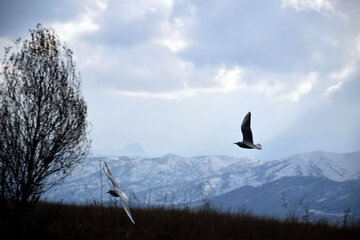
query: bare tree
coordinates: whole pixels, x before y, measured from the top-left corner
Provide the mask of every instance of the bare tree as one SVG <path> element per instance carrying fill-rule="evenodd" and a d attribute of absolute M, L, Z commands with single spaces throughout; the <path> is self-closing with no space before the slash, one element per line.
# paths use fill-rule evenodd
<path fill-rule="evenodd" d="M 39 200 L 41 194 L 60 182 L 85 158 L 89 150 L 90 142 L 88 137 L 87 106 L 85 101 L 80 92 L 80 77 L 76 70 L 72 51 L 64 44 L 60 42 L 53 29 L 44 27 L 38 24 L 35 29 L 30 30 L 31 39 L 23 41 L 19 40 L 15 41 L 15 48 L 5 48 L 5 52 L 0 79 L 0 204 L 5 208 L 12 206 L 22 210 L 27 210 Z"/>

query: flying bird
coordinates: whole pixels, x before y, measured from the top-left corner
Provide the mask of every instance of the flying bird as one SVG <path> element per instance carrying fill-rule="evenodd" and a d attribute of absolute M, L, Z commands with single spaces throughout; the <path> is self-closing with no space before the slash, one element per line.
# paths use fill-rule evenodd
<path fill-rule="evenodd" d="M 243 121 L 241 127 L 242 134 L 243 136 L 243 141 L 234 143 L 235 144 L 242 148 L 255 149 L 261 150 L 262 148 L 263 147 L 259 144 L 254 144 L 253 139 L 252 132 L 250 126 L 251 118 L 251 114 L 252 113 L 248 112 Z"/>
<path fill-rule="evenodd" d="M 115 179 L 111 173 L 105 161 L 104 163 L 104 167 L 103 167 L 106 174 L 113 186 L 114 187 L 107 192 L 108 193 L 115 197 L 120 197 L 122 203 L 125 211 L 130 219 L 132 223 L 136 224 L 135 223 L 131 215 L 128 202 L 129 200 L 127 196 L 120 190 L 120 187 Z"/>

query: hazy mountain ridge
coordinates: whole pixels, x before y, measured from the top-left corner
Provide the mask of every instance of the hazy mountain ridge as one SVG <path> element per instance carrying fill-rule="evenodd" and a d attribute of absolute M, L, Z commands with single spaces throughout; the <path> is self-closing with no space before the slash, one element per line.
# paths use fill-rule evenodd
<path fill-rule="evenodd" d="M 76 202 L 107 201 L 111 198 L 106 192 L 110 186 L 102 169 L 102 163 L 106 161 L 111 171 L 120 184 L 122 188 L 132 199 L 132 204 L 194 204 L 204 198 L 213 198 L 246 186 L 259 187 L 287 177 L 311 177 L 315 179 L 325 179 L 335 182 L 342 182 L 360 179 L 360 152 L 348 153 L 343 154 L 322 152 L 309 152 L 311 153 L 299 154 L 277 160 L 266 162 L 262 162 L 254 159 L 225 156 L 205 156 L 187 157 L 171 154 L 156 158 L 132 157 L 91 157 L 85 160 L 72 174 L 66 181 L 44 195 L 47 200 L 54 201 Z"/>
<path fill-rule="evenodd" d="M 261 215 L 266 214 L 271 216 L 288 217 L 292 216 L 300 219 L 306 217 L 310 220 L 318 220 L 323 217 L 334 222 L 342 220 L 345 211 L 350 211 L 350 215 L 351 221 L 357 221 L 360 216 L 360 180 L 351 180 L 340 182 L 333 181 L 326 178 L 294 176 L 292 177 L 284 177 L 279 179 L 256 187 L 250 186 L 244 186 L 227 193 L 211 198 L 211 204 L 217 207 L 234 210 L 245 209 L 250 210 L 252 213 Z"/>

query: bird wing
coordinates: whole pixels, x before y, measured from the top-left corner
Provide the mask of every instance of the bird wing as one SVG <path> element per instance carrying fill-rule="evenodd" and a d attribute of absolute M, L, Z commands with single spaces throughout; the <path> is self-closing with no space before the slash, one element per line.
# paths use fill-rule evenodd
<path fill-rule="evenodd" d="M 121 192 L 120 197 L 121 200 L 125 211 L 127 214 L 129 218 L 132 222 L 132 223 L 136 224 L 135 223 L 131 215 L 130 208 L 129 209 L 128 199 L 125 194 Z"/>
<path fill-rule="evenodd" d="M 115 179 L 111 173 L 105 161 L 104 163 L 104 167 L 103 167 L 106 174 L 111 183 L 112 183 L 114 189 L 115 188 L 116 188 L 120 190 L 120 187 Z"/>
<path fill-rule="evenodd" d="M 249 111 L 246 116 L 244 118 L 241 126 L 241 130 L 243 135 L 243 141 L 249 142 L 253 143 L 253 139 L 252 132 L 250 127 L 251 119 L 251 114 Z"/>

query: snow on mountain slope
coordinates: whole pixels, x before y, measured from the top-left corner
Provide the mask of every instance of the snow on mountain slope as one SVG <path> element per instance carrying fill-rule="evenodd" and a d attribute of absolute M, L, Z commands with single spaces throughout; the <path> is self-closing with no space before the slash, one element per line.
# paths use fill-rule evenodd
<path fill-rule="evenodd" d="M 360 178 L 360 152 L 340 154 L 338 153 L 314 152 L 294 155 L 283 159 L 262 163 L 248 167 L 239 166 L 235 163 L 226 167 L 214 175 L 201 179 L 200 185 L 207 186 L 207 191 L 211 191 L 212 197 L 246 185 L 257 186 L 274 181 L 283 177 L 296 176 L 306 176 L 327 178 L 331 180 L 340 182 Z M 216 180 L 216 184 L 212 183 Z"/>
<path fill-rule="evenodd" d="M 308 176 L 326 178 L 337 182 L 360 178 L 360 152 L 342 154 L 321 152 L 313 152 L 291 156 L 283 159 L 267 162 L 261 162 L 254 159 L 229 157 L 230 156 L 200 156 L 188 158 L 173 154 L 169 154 L 158 158 L 128 157 L 90 157 L 83 162 L 64 183 L 56 187 L 43 196 L 48 200 L 74 202 L 99 201 L 109 199 L 107 192 L 109 185 L 102 171 L 102 163 L 106 161 L 111 171 L 125 192 L 133 197 L 140 204 L 177 204 L 196 201 L 206 197 L 213 197 L 233 190 L 246 185 L 257 186 L 288 176 Z"/>
<path fill-rule="evenodd" d="M 175 193 L 187 188 L 201 179 L 215 174 L 222 169 L 234 163 L 247 167 L 257 165 L 259 161 L 248 159 L 242 159 L 226 156 L 202 156 L 187 158 L 173 154 L 169 154 L 162 157 L 156 158 L 130 157 L 91 157 L 87 159 L 67 178 L 65 182 L 45 194 L 45 198 L 49 200 L 80 201 L 84 201 L 99 200 L 109 186 L 105 176 L 102 172 L 102 163 L 107 162 L 111 172 L 118 181 L 120 185 L 128 194 L 134 192 L 139 199 L 143 202 L 150 201 L 155 202 L 160 195 L 176 194 Z M 148 197 L 148 200 L 143 200 Z"/>
<path fill-rule="evenodd" d="M 360 178 L 360 166 L 359 153 L 348 153 L 344 154 L 320 152 L 309 152 L 311 153 L 299 154 L 279 160 L 270 162 L 262 167 L 267 168 L 265 177 L 273 177 L 276 179 L 286 176 L 294 176 L 298 175 L 305 176 L 324 177 L 336 181 L 343 181 Z"/>

